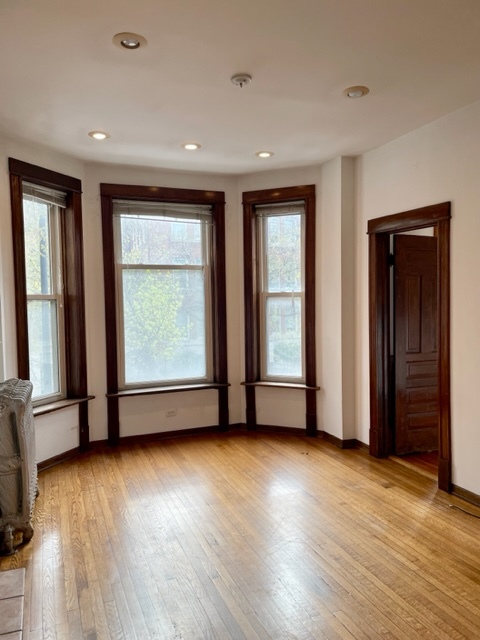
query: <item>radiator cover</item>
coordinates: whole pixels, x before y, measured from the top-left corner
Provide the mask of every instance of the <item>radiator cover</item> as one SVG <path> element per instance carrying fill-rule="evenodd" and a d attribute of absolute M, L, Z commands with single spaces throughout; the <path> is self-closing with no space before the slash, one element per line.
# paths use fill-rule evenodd
<path fill-rule="evenodd" d="M 0 555 L 12 554 L 18 544 L 29 541 L 33 535 L 32 515 L 37 491 L 37 467 L 35 455 L 35 438 L 32 405 L 32 382 L 16 379 L 10 379 L 0 384 Z"/>

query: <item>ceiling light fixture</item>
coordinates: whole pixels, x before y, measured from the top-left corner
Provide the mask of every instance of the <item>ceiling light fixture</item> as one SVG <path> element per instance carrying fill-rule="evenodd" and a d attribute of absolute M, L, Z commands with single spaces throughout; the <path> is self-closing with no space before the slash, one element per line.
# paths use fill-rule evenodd
<path fill-rule="evenodd" d="M 358 85 L 360 86 L 353 86 L 348 88 L 344 90 L 344 93 L 347 97 L 352 98 L 358 98 L 363 97 L 369 93 L 370 91 L 368 87 Z"/>
<path fill-rule="evenodd" d="M 129 50 L 134 50 L 147 45 L 147 40 L 142 36 L 134 33 L 126 32 L 116 34 L 113 38 L 113 42 L 117 47 L 122 48 Z"/>
<path fill-rule="evenodd" d="M 186 143 L 182 145 L 183 148 L 187 150 L 197 150 L 201 148 L 201 145 L 197 143 Z"/>
<path fill-rule="evenodd" d="M 134 49 L 139 48 L 140 44 L 140 43 L 137 39 L 131 38 L 125 38 L 127 39 L 122 39 L 120 42 L 121 46 L 122 46 L 128 49 Z"/>
<path fill-rule="evenodd" d="M 268 158 L 274 155 L 274 153 L 269 151 L 260 151 L 255 153 L 256 156 L 262 158 Z"/>
<path fill-rule="evenodd" d="M 103 140 L 110 137 L 110 134 L 107 133 L 102 131 L 92 131 L 88 133 L 89 136 L 97 140 Z"/>
<path fill-rule="evenodd" d="M 248 74 L 242 73 L 238 74 L 236 74 L 231 77 L 231 81 L 233 84 L 242 88 L 247 85 L 251 83 L 252 79 L 252 76 Z"/>

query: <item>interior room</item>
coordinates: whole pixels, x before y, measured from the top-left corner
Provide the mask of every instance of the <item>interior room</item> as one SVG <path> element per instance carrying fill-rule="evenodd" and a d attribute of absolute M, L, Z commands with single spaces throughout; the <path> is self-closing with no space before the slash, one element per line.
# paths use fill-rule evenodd
<path fill-rule="evenodd" d="M 244 2 L 143 0 L 136 3 L 6 0 L 1 4 L 0 199 L 0 381 L 30 377 L 28 307 L 36 295 L 28 290 L 29 248 L 21 201 L 66 191 L 66 222 L 59 221 L 66 311 L 66 391 L 54 398 L 33 396 L 34 435 L 39 491 L 33 515 L 33 539 L 0 559 L 0 571 L 24 570 L 15 598 L 22 598 L 23 621 L 8 629 L 8 638 L 328 638 L 477 638 L 480 633 L 480 538 L 479 409 L 475 400 L 480 372 L 476 270 L 480 255 L 471 245 L 480 234 L 478 160 L 480 145 L 480 6 L 476 0 L 317 0 Z M 146 258 L 119 256 L 123 220 L 133 213 L 147 221 L 152 203 L 162 203 L 162 221 L 176 220 L 180 209 L 185 230 L 201 222 L 206 259 L 190 268 L 206 282 L 205 374 L 182 377 L 169 373 L 153 382 L 142 379 L 145 359 L 129 370 L 127 302 L 121 297 L 133 272 L 155 270 Z M 397 390 L 402 376 L 394 335 L 400 336 L 396 277 L 403 238 L 435 245 L 429 289 L 418 292 L 434 319 L 418 335 L 431 337 L 428 375 L 421 396 L 422 425 L 410 416 L 411 434 L 401 431 Z M 261 289 L 269 258 L 263 244 L 269 216 L 297 215 L 301 218 L 299 288 L 287 288 L 289 309 L 300 308 L 299 373 L 269 375 L 267 323 L 261 320 L 281 294 Z M 198 334 L 189 319 L 187 364 L 194 368 Z M 186 274 L 186 262 L 176 262 L 169 271 Z M 146 346 L 153 354 L 156 327 Z M 416 372 L 428 366 L 415 355 Z M 406 329 L 410 340 L 416 319 Z"/>

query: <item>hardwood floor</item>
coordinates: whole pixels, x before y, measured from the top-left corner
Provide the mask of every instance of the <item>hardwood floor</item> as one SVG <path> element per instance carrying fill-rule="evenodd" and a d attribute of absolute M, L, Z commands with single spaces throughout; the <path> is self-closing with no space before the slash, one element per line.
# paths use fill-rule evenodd
<path fill-rule="evenodd" d="M 434 451 L 432 452 L 418 453 L 399 456 L 391 456 L 395 461 L 406 466 L 422 472 L 431 477 L 436 478 L 438 477 L 438 451 Z"/>
<path fill-rule="evenodd" d="M 0 570 L 26 566 L 25 640 L 173 639 L 272 639 L 445 640 L 480 637 L 480 520 L 447 505 L 456 504 L 479 516 L 477 508 L 438 491 L 433 481 L 389 460 L 375 460 L 359 450 L 341 450 L 321 440 L 265 434 L 221 434 L 156 442 L 152 444 L 91 453 L 41 473 L 34 539 L 14 556 L 0 558 Z"/>

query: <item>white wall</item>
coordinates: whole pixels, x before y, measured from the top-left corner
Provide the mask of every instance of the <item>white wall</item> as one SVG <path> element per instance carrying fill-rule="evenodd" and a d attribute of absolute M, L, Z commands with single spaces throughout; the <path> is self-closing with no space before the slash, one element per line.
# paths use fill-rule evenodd
<path fill-rule="evenodd" d="M 78 447 L 79 441 L 79 431 L 78 406 L 73 406 L 63 410 L 35 417 L 36 453 L 36 457 L 38 462 L 46 460 Z"/>
<path fill-rule="evenodd" d="M 342 157 L 341 170 L 342 181 L 341 188 L 342 199 L 341 206 L 341 300 L 342 328 L 341 342 L 342 364 L 342 439 L 348 440 L 356 438 L 355 419 L 355 264 L 356 230 L 355 207 L 355 159 Z"/>
<path fill-rule="evenodd" d="M 356 410 L 357 438 L 368 443 L 369 416 L 368 365 L 368 245 L 366 229 L 368 219 L 446 201 L 452 201 L 451 246 L 451 379 L 453 482 L 457 485 L 480 495 L 479 453 L 480 449 L 480 410 L 476 400 L 480 375 L 480 334 L 478 330 L 480 311 L 480 301 L 476 274 L 480 272 L 480 253 L 477 248 L 480 235 L 480 173 L 479 169 L 480 135 L 480 103 L 476 103 L 360 157 L 357 162 L 357 245 Z"/>
<path fill-rule="evenodd" d="M 322 167 L 322 182 L 323 188 L 317 197 L 318 217 L 320 221 L 316 247 L 320 249 L 319 262 L 317 269 L 317 334 L 320 374 L 317 383 L 321 386 L 322 412 L 322 429 L 337 437 L 342 438 L 342 394 L 341 327 L 342 322 L 341 303 L 342 296 L 341 285 L 341 231 L 342 227 L 341 214 L 342 201 L 341 194 L 342 181 L 341 168 L 341 159 L 335 159 Z"/>
<path fill-rule="evenodd" d="M 355 400 L 354 336 L 355 298 L 354 280 L 355 258 L 355 221 L 354 196 L 355 160 L 351 158 L 338 158 L 322 165 L 322 188 L 318 214 L 321 222 L 317 245 L 320 249 L 320 263 L 317 268 L 317 277 L 320 283 L 317 302 L 320 327 L 318 333 L 321 343 L 318 347 L 318 356 L 321 362 L 321 374 L 319 383 L 322 388 L 322 400 L 323 430 L 342 440 L 355 438 L 354 410 Z"/>

